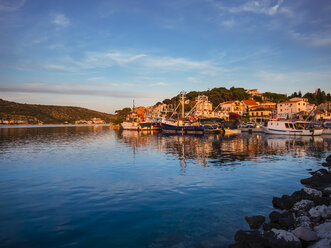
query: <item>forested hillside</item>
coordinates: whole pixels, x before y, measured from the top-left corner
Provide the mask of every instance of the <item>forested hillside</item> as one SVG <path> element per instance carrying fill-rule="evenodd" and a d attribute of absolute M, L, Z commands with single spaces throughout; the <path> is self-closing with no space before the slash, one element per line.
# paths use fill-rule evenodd
<path fill-rule="evenodd" d="M 66 123 L 73 123 L 80 120 L 90 120 L 93 118 L 99 118 L 108 123 L 113 119 L 113 115 L 96 111 L 90 110 L 85 108 L 68 106 L 39 105 L 31 104 L 24 104 L 13 102 L 7 101 L 0 99 L 0 120 L 23 120 L 29 123 L 39 123 L 50 124 L 57 123 L 55 124 Z"/>

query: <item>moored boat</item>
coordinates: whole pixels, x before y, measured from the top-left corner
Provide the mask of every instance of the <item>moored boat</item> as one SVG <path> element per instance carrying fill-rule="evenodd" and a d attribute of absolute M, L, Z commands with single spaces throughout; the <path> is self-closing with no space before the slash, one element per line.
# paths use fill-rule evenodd
<path fill-rule="evenodd" d="M 162 129 L 163 132 L 168 133 L 187 134 L 204 134 L 204 126 L 202 125 L 198 125 L 187 123 L 186 123 L 179 121 L 174 122 L 166 121 L 168 122 L 163 122 L 161 123 Z"/>
<path fill-rule="evenodd" d="M 307 122 L 302 122 L 282 121 L 272 120 L 268 122 L 266 126 L 263 126 L 263 130 L 266 134 L 287 135 L 308 136 L 317 136 L 322 134 L 323 130 L 324 129 L 314 127 Z"/>

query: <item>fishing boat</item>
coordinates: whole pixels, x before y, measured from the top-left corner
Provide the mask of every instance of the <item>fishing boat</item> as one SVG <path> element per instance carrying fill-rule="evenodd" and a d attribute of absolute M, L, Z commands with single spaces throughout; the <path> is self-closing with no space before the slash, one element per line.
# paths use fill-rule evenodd
<path fill-rule="evenodd" d="M 173 122 L 167 121 L 168 122 L 163 122 L 161 123 L 162 129 L 163 132 L 168 133 L 187 134 L 204 134 L 204 126 L 198 124 L 193 124 L 177 121 Z"/>
<path fill-rule="evenodd" d="M 121 124 L 121 128 L 125 130 L 147 131 L 155 130 L 159 130 L 161 129 L 160 120 L 156 118 L 154 118 L 150 121 L 151 120 L 145 120 L 144 116 L 135 112 L 135 108 L 134 99 L 133 101 L 133 105 L 131 113 L 126 117 L 126 121 L 122 122 Z"/>
<path fill-rule="evenodd" d="M 166 133 L 185 134 L 204 134 L 204 130 L 205 130 L 204 126 L 199 123 L 195 120 L 193 123 L 191 118 L 190 117 L 190 121 L 185 121 L 184 107 L 185 101 L 185 93 L 181 91 L 181 100 L 176 109 L 177 110 L 180 104 L 182 106 L 181 111 L 181 120 L 173 120 L 169 119 L 167 120 L 163 120 L 161 124 L 162 128 L 162 131 Z"/>
<path fill-rule="evenodd" d="M 127 130 L 147 131 L 156 130 L 160 130 L 161 128 L 160 122 L 144 120 L 143 116 L 139 115 L 133 115 L 129 116 L 128 116 L 126 121 L 121 123 L 121 125 L 122 129 Z"/>
<path fill-rule="evenodd" d="M 307 136 L 317 136 L 322 134 L 323 130 L 323 129 L 315 127 L 308 122 L 304 122 L 282 121 L 272 120 L 265 124 L 267 125 L 262 127 L 264 132 L 267 134 L 286 135 Z"/>

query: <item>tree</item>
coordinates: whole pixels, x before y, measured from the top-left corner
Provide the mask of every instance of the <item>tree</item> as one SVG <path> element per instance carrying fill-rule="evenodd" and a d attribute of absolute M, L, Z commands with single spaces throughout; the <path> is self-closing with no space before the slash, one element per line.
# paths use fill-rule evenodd
<path fill-rule="evenodd" d="M 302 94 L 300 90 L 298 93 L 298 97 L 302 97 Z"/>
<path fill-rule="evenodd" d="M 123 122 L 124 121 L 125 121 L 127 114 L 128 116 L 131 112 L 131 108 L 126 107 L 121 110 L 117 110 L 115 111 L 116 115 L 114 120 L 113 121 L 114 124 L 119 124 Z"/>

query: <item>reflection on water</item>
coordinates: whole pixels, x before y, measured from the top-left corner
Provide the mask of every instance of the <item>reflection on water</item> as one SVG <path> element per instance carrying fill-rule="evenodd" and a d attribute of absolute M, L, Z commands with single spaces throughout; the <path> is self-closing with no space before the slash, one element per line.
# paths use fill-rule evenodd
<path fill-rule="evenodd" d="M 160 133 L 125 131 L 121 132 L 112 130 L 107 127 L 61 127 L 45 128 L 28 128 L 0 129 L 0 247 L 227 247 L 237 229 L 247 227 L 243 216 L 269 213 L 272 208 L 271 202 L 272 196 L 289 193 L 300 187 L 299 179 L 308 176 L 307 168 L 317 169 L 330 150 L 331 137 L 292 137 L 270 136 L 259 134 L 246 134 L 230 136 L 215 135 L 197 136 L 165 136 Z"/>
<path fill-rule="evenodd" d="M 217 165 L 221 165 L 225 163 L 243 160 L 255 160 L 265 156 L 275 157 L 275 155 L 306 156 L 306 155 L 319 158 L 324 157 L 330 146 L 331 137 L 323 137 L 319 136 L 315 137 L 305 136 L 300 137 L 288 136 L 281 136 L 258 134 L 250 134 L 246 133 L 239 135 L 230 135 L 224 136 L 220 135 L 190 136 L 185 136 L 175 135 L 165 136 L 159 133 L 123 131 L 116 134 L 119 141 L 123 141 L 135 151 L 137 148 L 146 147 L 153 147 L 157 149 L 161 152 L 175 154 L 181 162 L 181 164 L 185 164 L 185 159 L 189 159 L 193 160 L 198 164 L 202 166 L 208 166 L 208 162 Z"/>

